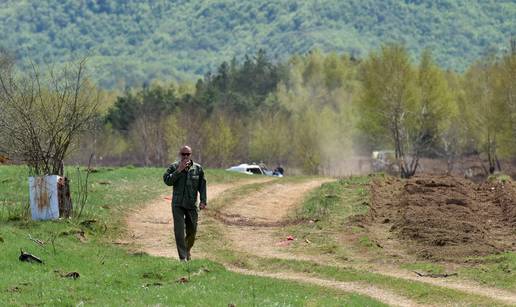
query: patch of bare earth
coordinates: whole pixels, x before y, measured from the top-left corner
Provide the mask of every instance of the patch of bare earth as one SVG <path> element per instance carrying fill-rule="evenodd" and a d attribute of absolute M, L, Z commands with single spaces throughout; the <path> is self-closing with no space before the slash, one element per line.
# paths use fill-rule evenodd
<path fill-rule="evenodd" d="M 393 179 L 373 181 L 371 192 L 371 205 L 368 217 L 373 228 L 383 224 L 393 238 L 405 244 L 407 252 L 421 259 L 430 260 L 461 261 L 471 256 L 482 256 L 507 251 L 516 251 L 516 234 L 513 230 L 516 226 L 516 188 L 512 182 L 487 182 L 480 184 L 456 177 L 444 176 L 425 176 L 405 180 Z"/>
<path fill-rule="evenodd" d="M 452 273 L 469 256 L 481 256 L 506 251 L 516 251 L 516 235 L 513 230 L 516 225 L 516 189 L 512 182 L 494 182 L 474 183 L 461 178 L 446 176 L 423 176 L 405 180 L 394 178 L 374 181 L 371 185 L 371 201 L 369 214 L 350 223 L 363 228 L 372 241 L 379 247 L 377 256 L 367 252 L 353 254 L 354 259 L 361 259 L 364 263 L 360 268 L 371 270 L 384 275 L 421 282 L 483 296 L 516 306 L 516 293 L 509 291 L 493 288 L 462 280 L 455 277 L 447 278 L 422 277 L 408 270 L 401 270 L 396 266 L 402 263 L 410 263 L 420 260 L 437 261 Z M 352 235 L 341 236 L 341 243 L 352 240 Z"/>

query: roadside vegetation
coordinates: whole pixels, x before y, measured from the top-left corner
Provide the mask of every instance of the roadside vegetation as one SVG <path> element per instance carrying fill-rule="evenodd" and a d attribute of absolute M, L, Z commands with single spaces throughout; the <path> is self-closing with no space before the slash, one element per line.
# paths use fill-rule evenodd
<path fill-rule="evenodd" d="M 497 255 L 468 259 L 471 264 L 460 268 L 458 273 L 469 279 L 474 280 L 482 284 L 490 286 L 508 289 L 514 292 L 516 288 L 516 252 L 508 252 Z"/>
<path fill-rule="evenodd" d="M 160 180 L 164 169 L 127 167 L 119 168 L 100 168 L 90 175 L 88 201 L 82 217 L 56 221 L 34 222 L 30 220 L 27 202 L 27 168 L 18 166 L 0 166 L 0 196 L 0 247 L 3 252 L 0 261 L 0 302 L 16 305 L 71 305 L 84 304 L 107 305 L 146 305 L 160 303 L 170 305 L 210 305 L 215 303 L 253 306 L 282 304 L 307 305 L 321 305 L 380 306 L 383 305 L 367 297 L 267 278 L 246 276 L 227 271 L 219 264 L 206 260 L 195 260 L 185 265 L 171 259 L 150 256 L 144 253 L 133 253 L 122 247 L 119 239 L 124 231 L 123 219 L 128 212 L 170 191 Z M 245 175 L 216 170 L 207 170 L 207 177 L 210 183 L 230 182 L 249 177 Z M 45 264 L 19 262 L 20 249 L 42 259 Z M 75 170 L 70 168 L 71 188 L 76 182 Z M 66 275 L 75 272 L 79 273 L 79 277 L 75 279 Z"/>

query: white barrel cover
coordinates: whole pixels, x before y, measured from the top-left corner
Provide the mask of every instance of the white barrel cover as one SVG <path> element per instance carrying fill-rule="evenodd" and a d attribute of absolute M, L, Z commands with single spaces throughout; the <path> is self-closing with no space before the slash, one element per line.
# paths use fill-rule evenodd
<path fill-rule="evenodd" d="M 59 218 L 58 184 L 60 176 L 54 175 L 47 176 L 29 177 L 30 201 L 32 220 L 54 220 Z"/>

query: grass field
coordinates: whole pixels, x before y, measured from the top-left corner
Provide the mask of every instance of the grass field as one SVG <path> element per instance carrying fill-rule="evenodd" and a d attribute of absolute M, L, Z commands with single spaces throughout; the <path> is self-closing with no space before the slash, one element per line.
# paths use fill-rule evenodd
<path fill-rule="evenodd" d="M 194 306 L 220 305 L 255 306 L 344 306 L 381 306 L 379 302 L 364 296 L 339 292 L 323 288 L 259 277 L 245 276 L 227 271 L 219 264 L 205 260 L 195 260 L 185 264 L 172 259 L 153 257 L 141 253 L 133 254 L 112 242 L 124 232 L 123 217 L 127 211 L 168 192 L 170 188 L 163 185 L 161 177 L 165 169 L 155 168 L 102 168 L 90 175 L 88 201 L 81 218 L 46 222 L 29 221 L 27 203 L 27 169 L 16 166 L 0 166 L 0 251 L 0 299 L 1 305 L 113 305 L 152 305 L 156 304 Z M 207 178 L 210 183 L 236 181 L 247 176 L 217 170 L 207 170 Z M 18 260 L 20 248 L 41 258 L 45 264 L 24 263 Z M 72 187 L 78 181 L 76 169 L 68 169 Z M 64 277 L 69 272 L 78 272 L 81 276 L 76 280 Z M 31 239 L 45 241 L 41 246 Z M 186 283 L 177 282 L 183 277 L 187 279 Z"/>

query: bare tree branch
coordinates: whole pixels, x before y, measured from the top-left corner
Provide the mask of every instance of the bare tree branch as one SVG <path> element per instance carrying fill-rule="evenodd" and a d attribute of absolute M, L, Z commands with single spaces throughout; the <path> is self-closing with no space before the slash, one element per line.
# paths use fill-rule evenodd
<path fill-rule="evenodd" d="M 62 70 L 57 70 L 52 67 L 42 73 L 35 64 L 31 63 L 32 68 L 30 73 L 23 74 L 15 72 L 13 62 L 8 60 L 7 56 L 0 51 L 0 125 L 0 129 L 6 132 L 0 140 L 0 152 L 5 153 L 9 156 L 27 163 L 33 174 L 37 175 L 50 174 L 63 175 L 62 166 L 71 146 L 94 119 L 97 113 L 98 95 L 93 85 L 89 83 L 85 75 L 86 59 L 81 59 L 75 66 L 67 65 Z"/>

